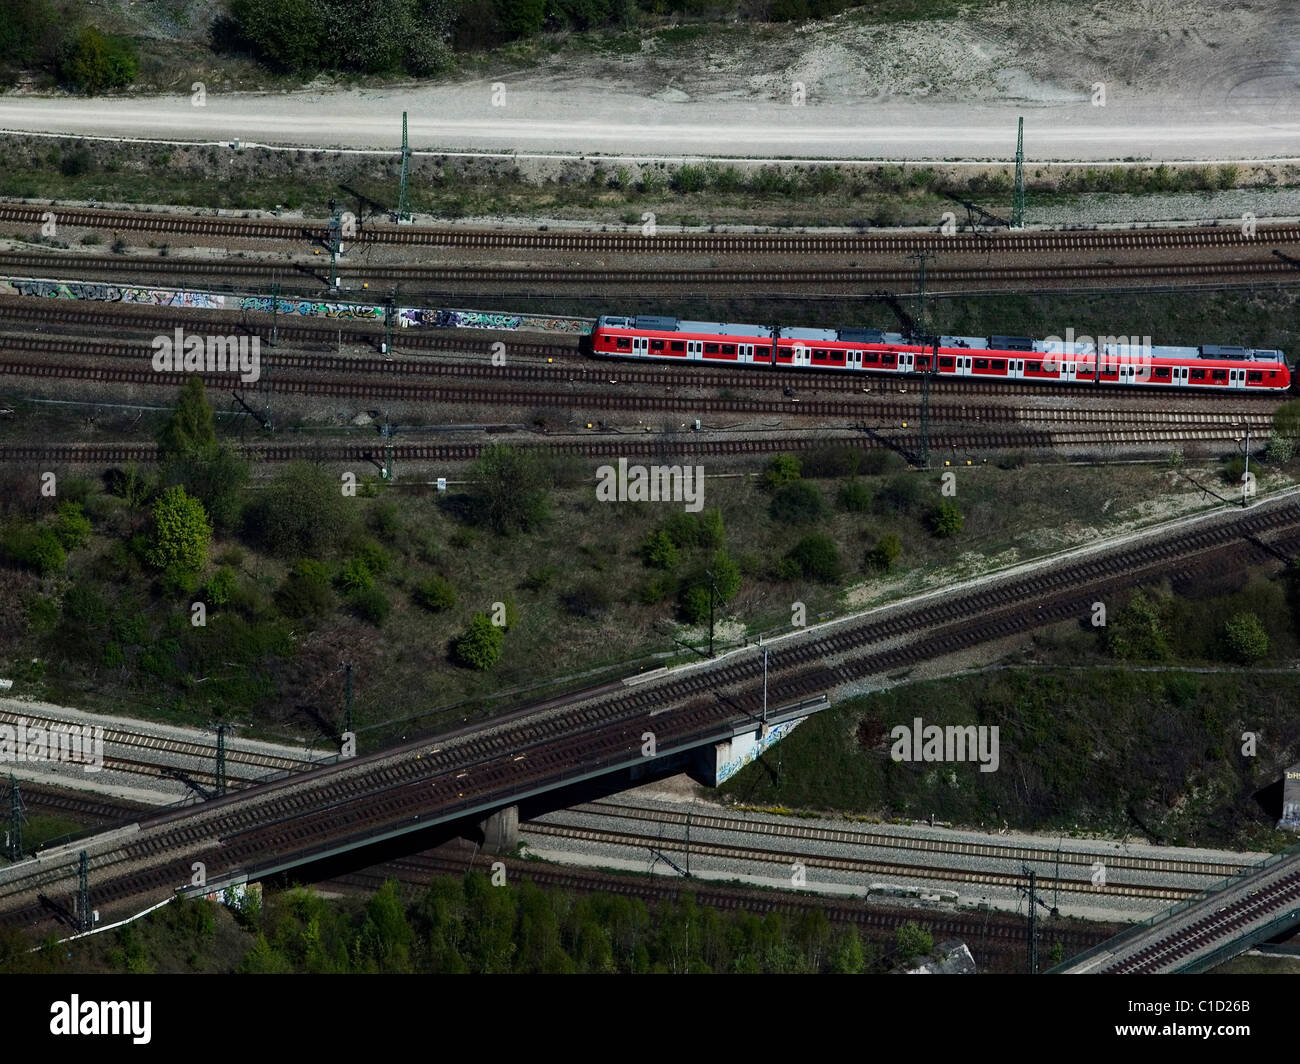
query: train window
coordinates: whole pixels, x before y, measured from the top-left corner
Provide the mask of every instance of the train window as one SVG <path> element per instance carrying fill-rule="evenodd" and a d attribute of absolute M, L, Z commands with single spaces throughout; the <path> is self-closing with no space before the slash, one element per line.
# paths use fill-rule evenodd
<path fill-rule="evenodd" d="M 939 366 L 941 370 L 945 369 L 950 370 L 954 368 L 954 359 L 951 357 L 940 357 L 939 362 Z"/>
<path fill-rule="evenodd" d="M 1212 380 L 1222 381 L 1227 379 L 1227 372 L 1222 370 L 1212 371 Z"/>
<path fill-rule="evenodd" d="M 985 359 L 974 359 L 974 369 L 988 369 L 989 360 Z"/>
<path fill-rule="evenodd" d="M 650 349 L 662 351 L 664 349 L 665 343 L 662 339 L 652 339 L 650 342 Z"/>
<path fill-rule="evenodd" d="M 616 343 L 617 348 L 622 349 L 629 349 L 631 346 L 631 342 L 630 338 L 624 337 L 618 337 Z"/>
<path fill-rule="evenodd" d="M 881 364 L 893 366 L 895 362 L 895 355 L 892 353 L 883 353 L 881 356 Z"/>
<path fill-rule="evenodd" d="M 1247 376 L 1248 381 L 1255 382 L 1262 382 L 1263 378 L 1263 373 L 1259 371 L 1248 371 Z"/>
<path fill-rule="evenodd" d="M 921 370 L 928 370 L 930 367 L 930 356 L 918 356 L 916 360 L 917 368 Z"/>
<path fill-rule="evenodd" d="M 1192 369 L 1189 376 L 1194 380 L 1203 380 L 1205 377 L 1205 371 L 1202 369 Z"/>
<path fill-rule="evenodd" d="M 721 344 L 721 350 L 724 355 L 734 355 L 736 352 L 736 347 L 732 344 Z"/>
<path fill-rule="evenodd" d="M 879 360 L 879 354 L 872 352 L 864 353 L 863 360 L 865 364 L 876 364 Z"/>
<path fill-rule="evenodd" d="M 1156 379 L 1169 379 L 1170 375 L 1170 371 L 1168 367 L 1155 367 L 1153 372 Z"/>
<path fill-rule="evenodd" d="M 1042 365 L 1040 361 L 1026 361 L 1026 371 L 1031 372 L 1041 372 L 1042 369 Z"/>
<path fill-rule="evenodd" d="M 704 343 L 704 354 L 718 354 L 718 344 L 714 343 Z"/>
<path fill-rule="evenodd" d="M 827 351 L 824 349 L 815 349 L 813 354 L 814 359 L 824 361 L 827 359 Z"/>
<path fill-rule="evenodd" d="M 685 341 L 670 341 L 670 350 L 677 352 L 685 352 Z"/>
<path fill-rule="evenodd" d="M 1006 371 L 1006 360 L 995 359 L 990 362 L 992 370 L 1001 371 Z"/>

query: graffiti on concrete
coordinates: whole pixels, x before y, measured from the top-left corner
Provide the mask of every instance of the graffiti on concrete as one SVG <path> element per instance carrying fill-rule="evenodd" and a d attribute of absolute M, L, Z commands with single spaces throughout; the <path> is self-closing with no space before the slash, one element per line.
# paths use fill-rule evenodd
<path fill-rule="evenodd" d="M 224 295 L 189 291 L 118 286 L 100 283 L 87 283 L 16 279 L 8 285 L 21 295 L 75 300 L 117 302 L 137 304 L 205 309 L 218 309 L 224 306 Z"/>

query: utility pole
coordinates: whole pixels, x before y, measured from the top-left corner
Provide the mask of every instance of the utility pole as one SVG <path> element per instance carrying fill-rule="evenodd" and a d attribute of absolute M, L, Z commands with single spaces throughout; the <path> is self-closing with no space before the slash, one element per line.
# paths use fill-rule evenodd
<path fill-rule="evenodd" d="M 328 248 L 330 256 L 330 292 L 337 292 L 340 288 L 337 259 L 342 252 L 342 223 L 335 199 L 330 199 L 329 204 L 331 215 L 328 227 Z"/>
<path fill-rule="evenodd" d="M 1015 176 L 1015 184 L 1012 213 L 1011 228 L 1016 229 L 1024 229 L 1025 192 L 1024 187 L 1023 162 L 1024 157 L 1023 146 L 1023 117 L 1019 117 L 1018 130 Z"/>
<path fill-rule="evenodd" d="M 1029 876 L 1029 974 L 1037 974 L 1038 970 L 1036 917 L 1036 873 L 1027 867 L 1023 869 Z"/>
<path fill-rule="evenodd" d="M 345 707 L 344 732 L 353 732 L 353 663 L 343 663 L 342 667 L 345 672 Z"/>
<path fill-rule="evenodd" d="M 228 726 L 224 723 L 217 723 L 216 728 L 217 742 L 216 763 L 215 797 L 221 797 L 226 794 L 227 780 L 225 734 Z"/>
<path fill-rule="evenodd" d="M 1249 469 L 1250 451 L 1250 422 L 1247 420 L 1243 422 L 1245 433 L 1245 463 L 1242 481 L 1243 486 L 1242 491 L 1242 508 L 1247 507 L 1250 490 L 1250 473 Z"/>
<path fill-rule="evenodd" d="M 78 890 L 74 908 L 74 922 L 78 930 L 83 932 L 92 929 L 92 920 L 89 893 L 88 872 L 88 853 L 83 849 L 79 854 L 78 871 Z"/>
<path fill-rule="evenodd" d="M 906 339 L 927 347 L 933 339 L 933 345 L 928 366 L 922 370 L 921 394 L 921 435 L 919 451 L 920 464 L 925 468 L 929 469 L 930 389 L 932 375 L 937 369 L 939 337 L 929 335 L 925 304 L 927 263 L 934 252 L 929 248 L 924 248 L 910 258 L 918 263 L 917 288 L 917 310 L 915 322 L 915 335 Z"/>
<path fill-rule="evenodd" d="M 409 164 L 410 152 L 408 140 L 407 117 L 405 110 L 402 115 L 402 131 L 401 164 L 398 204 L 395 220 L 398 224 L 409 222 L 408 203 Z"/>
<path fill-rule="evenodd" d="M 710 582 L 709 599 L 709 657 L 714 658 L 714 620 L 715 598 L 715 582 L 711 570 L 705 570 Z"/>
<path fill-rule="evenodd" d="M 768 702 L 768 664 L 770 651 L 764 648 L 763 659 L 763 695 L 762 738 L 766 738 L 767 730 Z"/>
<path fill-rule="evenodd" d="M 280 300 L 281 284 L 278 277 L 273 281 L 271 286 L 272 314 L 272 327 L 270 341 L 270 346 L 274 347 L 278 346 L 278 309 Z"/>
<path fill-rule="evenodd" d="M 10 823 L 7 841 L 6 856 L 12 861 L 21 860 L 23 852 L 22 837 L 22 831 L 25 821 L 24 808 L 21 796 L 19 784 L 15 776 L 11 772 L 10 781 L 11 786 L 10 807 Z"/>

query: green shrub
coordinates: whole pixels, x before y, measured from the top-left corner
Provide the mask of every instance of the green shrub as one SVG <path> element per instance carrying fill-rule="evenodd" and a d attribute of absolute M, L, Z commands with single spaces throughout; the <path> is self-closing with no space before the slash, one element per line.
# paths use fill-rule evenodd
<path fill-rule="evenodd" d="M 128 39 L 103 34 L 92 26 L 86 26 L 65 45 L 59 64 L 59 72 L 63 81 L 79 91 L 92 94 L 129 85 L 137 75 L 138 58 L 134 47 Z"/>
<path fill-rule="evenodd" d="M 838 551 L 834 541 L 828 536 L 821 534 L 815 534 L 802 538 L 785 556 L 797 565 L 800 573 L 806 578 L 828 583 L 837 581 L 842 573 Z"/>
<path fill-rule="evenodd" d="M 20 525 L 10 529 L 4 536 L 3 551 L 6 558 L 44 575 L 62 571 L 66 564 L 67 555 L 54 529 L 46 527 L 42 528 L 32 525 Z"/>
<path fill-rule="evenodd" d="M 1267 655 L 1269 646 L 1268 634 L 1258 616 L 1254 612 L 1244 611 L 1234 615 L 1225 623 L 1224 632 L 1225 640 L 1233 658 L 1244 664 L 1253 664 Z"/>
<path fill-rule="evenodd" d="M 901 555 L 902 547 L 900 537 L 893 533 L 886 533 L 872 548 L 867 551 L 864 561 L 864 565 L 866 569 L 882 572 L 887 572 L 893 569 Z"/>
<path fill-rule="evenodd" d="M 383 592 L 377 588 L 372 586 L 358 589 L 348 594 L 348 604 L 356 615 L 376 626 L 382 626 L 391 610 L 391 603 Z"/>
<path fill-rule="evenodd" d="M 497 664 L 502 654 L 505 635 L 502 629 L 493 625 L 485 614 L 479 613 L 474 615 L 464 633 L 455 640 L 453 647 L 454 660 L 461 665 L 481 671 L 489 670 Z"/>
<path fill-rule="evenodd" d="M 920 483 L 916 477 L 906 474 L 900 474 L 889 478 L 877 493 L 873 503 L 874 511 L 883 515 L 904 515 L 910 513 L 919 501 L 920 493 Z"/>
<path fill-rule="evenodd" d="M 814 484 L 804 481 L 798 481 L 780 486 L 774 491 L 770 507 L 770 514 L 773 519 L 787 524 L 816 522 L 824 515 L 825 507 L 821 491 Z"/>
<path fill-rule="evenodd" d="M 964 525 L 964 516 L 956 503 L 950 500 L 944 500 L 932 509 L 928 518 L 929 526 L 936 536 L 946 538 L 960 533 Z"/>
<path fill-rule="evenodd" d="M 455 589 L 449 581 L 438 575 L 431 575 L 417 586 L 413 596 L 418 605 L 431 612 L 437 612 L 454 608 L 456 601 Z"/>
<path fill-rule="evenodd" d="M 838 503 L 840 508 L 848 512 L 858 513 L 867 511 L 870 507 L 873 497 L 873 493 L 866 483 L 855 479 L 847 482 L 841 486 L 838 496 Z"/>
<path fill-rule="evenodd" d="M 221 567 L 209 579 L 204 587 L 205 601 L 212 606 L 223 606 L 229 604 L 236 581 L 236 577 L 234 571 L 227 567 Z"/>
<path fill-rule="evenodd" d="M 54 532 L 64 549 L 70 551 L 83 546 L 90 536 L 92 529 L 91 522 L 83 514 L 81 504 L 66 501 L 59 506 L 54 525 Z"/>
<path fill-rule="evenodd" d="M 292 618 L 315 618 L 322 617 L 333 609 L 335 600 L 330 584 L 328 572 L 324 564 L 309 560 L 303 560 L 296 564 L 276 593 L 276 604 L 282 613 Z"/>
<path fill-rule="evenodd" d="M 764 471 L 761 482 L 765 488 L 772 489 L 798 481 L 801 475 L 801 462 L 796 456 L 788 454 L 778 454 L 769 461 Z"/>
<path fill-rule="evenodd" d="M 660 529 L 650 533 L 642 545 L 641 552 L 644 563 L 651 567 L 666 570 L 674 569 L 680 559 L 680 552 L 673 540 L 665 530 Z"/>

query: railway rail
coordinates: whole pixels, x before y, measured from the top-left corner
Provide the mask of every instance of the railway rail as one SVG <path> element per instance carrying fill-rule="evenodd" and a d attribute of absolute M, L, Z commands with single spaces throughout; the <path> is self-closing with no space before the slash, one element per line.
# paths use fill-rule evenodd
<path fill-rule="evenodd" d="M 331 361 L 316 353 L 291 354 L 272 348 L 287 367 L 321 372 L 394 374 L 427 372 L 442 376 L 541 381 L 591 385 L 623 384 L 649 388 L 768 388 L 861 394 L 907 393 L 920 390 L 920 378 L 868 373 L 799 373 L 772 367 L 722 372 L 713 367 L 694 365 L 659 366 L 589 359 L 579 354 L 576 340 L 549 343 L 521 340 L 518 333 L 493 333 L 491 340 L 462 332 L 450 335 L 434 330 L 407 329 L 397 334 L 402 356 L 337 356 Z M 176 310 L 161 314 L 156 308 L 129 305 L 89 308 L 72 303 L 0 298 L 0 321 L 24 326 L 123 330 L 150 333 L 171 333 L 176 326 L 222 333 L 246 329 L 270 345 L 270 321 L 244 321 L 235 315 Z M 60 337 L 12 332 L 0 337 L 0 350 L 69 356 L 148 359 L 152 353 L 148 345 L 75 336 Z M 931 395 L 1017 396 L 1028 400 L 1042 396 L 1067 396 L 1080 400 L 1091 395 L 1087 384 L 1035 383 L 1031 385 L 963 378 L 931 379 Z M 281 343 L 318 344 L 334 349 L 346 342 L 378 350 L 385 331 L 351 321 L 331 320 L 314 324 L 281 323 L 278 330 Z M 1240 404 L 1279 402 L 1277 396 L 1246 392 L 1229 397 Z M 1161 392 L 1166 402 L 1184 404 L 1207 401 L 1206 395 Z M 1106 402 L 1118 405 L 1140 396 L 1122 389 L 1107 389 Z M 505 366 L 492 365 L 493 347 L 504 336 L 508 352 Z M 469 356 L 458 359 L 411 357 L 409 351 Z M 1209 400 L 1220 407 L 1223 398 Z"/>
<path fill-rule="evenodd" d="M 554 288 L 578 286 L 583 290 L 727 287 L 760 288 L 765 293 L 811 288 L 819 292 L 841 287 L 855 292 L 874 285 L 913 285 L 916 276 L 912 269 L 870 266 L 739 268 L 720 266 L 706 268 L 662 267 L 625 268 L 613 267 L 587 268 L 551 266 L 445 266 L 369 264 L 339 264 L 337 274 L 352 281 L 353 296 L 361 295 L 358 283 L 401 284 L 408 292 L 421 284 L 446 293 L 467 287 L 477 293 L 502 284 Z M 1264 253 L 1250 260 L 1159 263 L 1041 263 L 1019 266 L 998 264 L 932 267 L 928 272 L 929 282 L 959 289 L 997 285 L 1048 287 L 1085 283 L 1112 284 L 1159 280 L 1257 279 L 1300 284 L 1300 268 L 1286 259 Z M 0 270 L 64 279 L 69 271 L 118 278 L 156 275 L 210 279 L 252 278 L 265 285 L 273 274 L 283 279 L 286 270 L 313 280 L 310 290 L 318 292 L 329 281 L 318 262 L 253 261 L 168 258 L 157 259 L 0 253 Z"/>
<path fill-rule="evenodd" d="M 934 233 L 848 234 L 804 233 L 731 234 L 625 233 L 551 230 L 487 229 L 361 224 L 352 243 L 435 247 L 540 249 L 570 251 L 622 251 L 647 254 L 680 253 L 783 254 L 868 254 L 891 255 L 916 251 L 934 242 Z M 986 234 L 957 234 L 943 238 L 945 248 L 955 253 L 1067 252 L 1123 249 L 1170 250 L 1287 244 L 1300 241 L 1300 225 L 1259 225 L 1252 237 L 1235 227 L 1211 227 L 1123 230 L 1044 231 Z M 0 223 L 43 225 L 45 213 L 54 208 L 60 227 L 126 234 L 187 235 L 228 239 L 293 241 L 327 238 L 326 224 L 216 215 L 195 211 L 189 214 L 13 203 L 0 203 Z"/>

